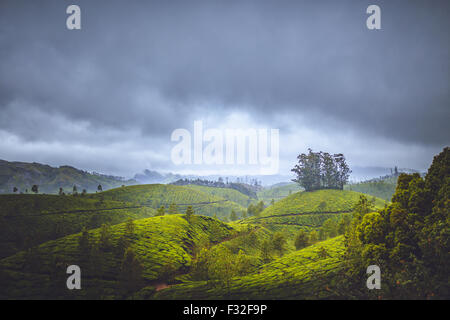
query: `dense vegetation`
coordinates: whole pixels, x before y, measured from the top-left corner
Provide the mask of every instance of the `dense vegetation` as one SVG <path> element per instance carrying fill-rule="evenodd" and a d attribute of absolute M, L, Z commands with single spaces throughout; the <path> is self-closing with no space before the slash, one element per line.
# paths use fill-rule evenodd
<path fill-rule="evenodd" d="M 217 243 L 230 237 L 237 232 L 233 228 L 214 219 L 195 215 L 189 222 L 181 214 L 130 221 L 113 226 L 108 226 L 68 236 L 57 240 L 51 241 L 1 260 L 0 265 L 1 272 L 0 277 L 2 284 L 0 298 L 34 298 L 38 297 L 53 298 L 123 298 L 144 286 L 168 281 L 174 275 L 185 272 L 191 263 L 191 253 L 198 243 Z M 66 266 L 77 263 L 83 271 L 84 287 L 79 291 L 65 290 Z"/>
<path fill-rule="evenodd" d="M 349 293 L 362 298 L 378 297 L 396 299 L 404 298 L 409 299 L 442 298 L 447 300 L 450 296 L 449 270 L 450 248 L 449 238 L 450 232 L 450 149 L 447 147 L 435 158 L 424 179 L 418 174 L 401 174 L 398 179 L 397 187 L 391 203 L 386 209 L 371 213 L 362 204 L 357 211 L 351 228 L 346 237 L 346 250 L 345 261 L 347 265 L 347 277 L 357 281 L 342 280 L 341 284 Z M 383 280 L 381 290 L 369 291 L 361 291 L 360 284 L 366 276 L 365 272 L 368 265 L 376 265 L 380 267 Z"/>
<path fill-rule="evenodd" d="M 156 294 L 154 298 L 161 299 L 185 299 L 189 297 L 193 299 L 317 299 L 336 298 L 336 293 L 329 289 L 335 276 L 341 270 L 341 259 L 344 249 L 341 237 L 326 241 L 286 255 L 262 266 L 249 275 L 243 276 L 234 276 L 229 278 L 214 279 L 207 281 L 188 282 L 173 286 Z"/>
<path fill-rule="evenodd" d="M 0 231 L 1 243 L 0 272 L 0 298 L 34 299 L 39 298 L 90 299 L 373 299 L 428 298 L 449 299 L 449 259 L 450 151 L 447 147 L 440 155 L 436 156 L 424 179 L 418 174 L 401 174 L 391 202 L 350 190 L 329 190 L 303 191 L 290 194 L 292 186 L 279 186 L 271 190 L 259 191 L 260 199 L 255 199 L 234 189 L 199 185 L 141 185 L 122 187 L 92 194 L 63 195 L 21 194 L 0 196 Z M 66 290 L 67 265 L 78 264 L 82 270 L 82 290 Z M 381 290 L 368 290 L 366 269 L 370 264 L 381 267 Z M 263 199 L 278 194 L 287 195 L 280 200 L 263 203 Z"/>

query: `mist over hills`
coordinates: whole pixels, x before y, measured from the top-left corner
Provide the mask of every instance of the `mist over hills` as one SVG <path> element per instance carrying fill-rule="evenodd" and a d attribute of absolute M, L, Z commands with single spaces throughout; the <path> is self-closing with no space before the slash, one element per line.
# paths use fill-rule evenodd
<path fill-rule="evenodd" d="M 132 185 L 138 183 L 134 180 L 116 176 L 100 174 L 101 173 L 83 171 L 70 166 L 65 165 L 58 168 L 43 164 L 38 163 L 12 162 L 0 160 L 0 193 L 13 193 L 15 188 L 17 188 L 17 193 L 22 193 L 31 192 L 32 185 L 38 185 L 40 193 L 58 193 L 61 187 L 65 193 L 72 191 L 75 185 L 80 193 L 84 189 L 88 192 L 95 192 L 100 184 L 103 190 L 105 190 L 125 185 Z"/>
<path fill-rule="evenodd" d="M 147 184 L 151 184 L 160 183 L 164 184 L 173 183 L 181 179 L 186 179 L 193 180 L 198 179 L 216 181 L 221 178 L 224 181 L 254 185 L 255 183 L 264 187 L 281 185 L 291 183 L 293 176 L 280 174 L 276 175 L 263 175 L 231 176 L 211 175 L 204 176 L 191 174 L 187 175 L 146 169 L 141 173 L 137 173 L 133 178 L 122 177 L 81 170 L 67 165 L 62 165 L 59 167 L 53 167 L 49 165 L 37 163 L 15 162 L 0 160 L 0 193 L 13 193 L 13 189 L 17 188 L 17 193 L 21 193 L 31 192 L 31 187 L 35 184 L 39 186 L 39 192 L 44 193 L 58 193 L 61 187 L 65 193 L 70 193 L 75 185 L 80 193 L 84 188 L 88 192 L 95 192 L 99 184 L 106 190 L 124 185 Z M 358 182 L 390 175 L 395 168 L 377 167 L 362 167 L 354 166 L 350 180 L 353 182 Z M 419 171 L 412 169 L 406 169 L 400 168 L 399 172 L 413 173 Z"/>

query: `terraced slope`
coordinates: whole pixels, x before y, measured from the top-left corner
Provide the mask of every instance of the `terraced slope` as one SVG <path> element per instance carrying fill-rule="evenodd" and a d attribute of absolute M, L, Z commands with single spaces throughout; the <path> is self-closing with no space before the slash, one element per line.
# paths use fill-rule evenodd
<path fill-rule="evenodd" d="M 326 213 L 347 212 L 351 211 L 354 206 L 358 201 L 361 194 L 357 192 L 344 190 L 316 190 L 318 191 L 306 192 L 298 192 L 287 197 L 266 208 L 261 214 L 261 216 L 270 216 L 294 214 L 309 213 Z M 375 206 L 380 208 L 384 207 L 385 201 L 377 198 L 375 198 Z"/>
<path fill-rule="evenodd" d="M 89 229 L 100 227 L 102 223 L 114 225 L 123 222 L 130 218 L 137 219 L 154 216 L 155 210 L 148 208 L 132 207 L 121 202 L 83 196 L 33 195 L 23 195 L 0 195 L 0 258 L 5 257 L 25 248 L 71 234 L 79 232 L 85 227 Z"/>
<path fill-rule="evenodd" d="M 261 267 L 256 273 L 247 276 L 233 278 L 229 286 L 219 283 L 201 281 L 179 284 L 158 292 L 151 298 L 162 299 L 329 299 L 342 297 L 333 288 L 333 279 L 342 267 L 341 259 L 344 251 L 343 236 L 318 243 L 314 245 L 287 255 Z"/>
<path fill-rule="evenodd" d="M 333 190 L 320 190 L 311 192 L 299 192 L 285 198 L 266 208 L 259 217 L 250 217 L 239 222 L 242 223 L 263 226 L 273 232 L 283 232 L 287 237 L 288 243 L 292 245 L 296 235 L 300 229 L 307 231 L 315 230 L 318 231 L 325 221 L 329 219 L 335 220 L 336 223 L 346 215 L 350 215 L 352 209 L 359 199 L 361 193 L 351 191 Z M 380 208 L 384 206 L 384 201 L 380 199 L 375 199 L 375 206 Z"/>
<path fill-rule="evenodd" d="M 256 200 L 249 197 L 249 196 L 242 193 L 234 189 L 228 188 L 210 187 L 191 184 L 192 185 L 186 185 L 185 187 L 206 193 L 207 194 L 229 200 L 238 204 L 246 208 L 251 203 L 257 202 Z"/>
<path fill-rule="evenodd" d="M 129 246 L 135 253 L 143 268 L 142 276 L 148 284 L 155 284 L 169 272 L 173 274 L 186 272 L 191 262 L 192 249 L 200 242 L 214 244 L 225 240 L 233 236 L 237 232 L 232 227 L 213 218 L 201 216 L 193 216 L 189 224 L 182 215 L 172 215 L 148 218 L 135 221 L 135 229 L 131 236 L 127 236 L 125 223 L 112 226 L 110 232 L 110 246 L 107 250 L 99 246 L 101 235 L 101 229 L 96 229 L 89 231 L 89 242 L 91 253 L 86 254 L 79 243 L 81 234 L 76 234 L 44 243 L 31 251 L 23 251 L 0 261 L 0 277 L 2 284 L 0 291 L 0 297 L 24 299 L 49 298 L 121 298 L 120 277 L 124 254 L 122 243 L 125 237 L 129 242 Z M 70 291 L 65 288 L 66 266 L 73 264 L 79 265 L 82 271 L 83 290 Z"/>
<path fill-rule="evenodd" d="M 257 193 L 258 199 L 263 201 L 267 204 L 271 203 L 272 199 L 276 202 L 294 193 L 301 191 L 302 189 L 298 184 L 294 183 L 284 185 L 280 186 L 274 186 L 266 188 L 263 189 L 258 192 Z"/>
<path fill-rule="evenodd" d="M 151 184 L 147 185 L 140 185 L 124 187 L 113 189 L 97 194 L 89 195 L 94 198 L 102 197 L 107 200 L 120 201 L 131 203 L 138 205 L 147 206 L 156 209 L 162 206 L 169 207 L 172 203 L 176 204 L 180 213 L 184 213 L 188 205 L 192 205 L 197 214 L 212 216 L 216 214 L 218 218 L 228 216 L 232 210 L 239 212 L 245 209 L 238 204 L 218 196 L 209 194 L 192 188 L 181 186 L 157 184 Z"/>

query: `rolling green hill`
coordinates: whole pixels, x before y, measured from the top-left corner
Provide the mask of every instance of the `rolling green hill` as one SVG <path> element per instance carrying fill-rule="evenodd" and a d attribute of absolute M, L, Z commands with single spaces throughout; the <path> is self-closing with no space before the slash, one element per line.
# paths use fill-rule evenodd
<path fill-rule="evenodd" d="M 349 184 L 343 187 L 345 190 L 349 190 L 359 192 L 378 197 L 387 201 L 390 201 L 395 191 L 397 183 L 397 176 L 390 176 L 380 179 L 376 179 L 355 183 Z"/>
<path fill-rule="evenodd" d="M 302 189 L 298 184 L 294 183 L 288 183 L 290 184 L 280 185 L 276 185 L 269 187 L 267 187 L 257 192 L 258 199 L 264 201 L 264 203 L 269 204 L 272 200 L 272 199 L 276 202 L 294 193 L 301 191 Z"/>
<path fill-rule="evenodd" d="M 108 200 L 127 202 L 136 205 L 144 205 L 156 209 L 164 205 L 166 209 L 173 203 L 176 204 L 179 212 L 184 213 L 189 204 L 194 208 L 196 214 L 211 216 L 215 215 L 220 218 L 228 216 L 233 209 L 237 213 L 246 209 L 236 203 L 215 195 L 211 195 L 207 193 L 189 187 L 173 185 L 152 184 L 150 185 L 140 185 L 116 188 L 97 194 L 88 195 L 89 197 L 96 198 L 102 197 L 103 199 Z"/>
<path fill-rule="evenodd" d="M 75 234 L 45 243 L 31 250 L 22 251 L 10 257 L 0 260 L 0 276 L 2 284 L 0 291 L 0 298 L 34 299 L 39 298 L 121 298 L 122 286 L 127 284 L 120 276 L 124 261 L 124 243 L 126 242 L 142 265 L 142 276 L 148 285 L 154 285 L 160 279 L 164 279 L 169 275 L 186 272 L 190 266 L 192 252 L 199 242 L 213 244 L 217 244 L 233 236 L 237 231 L 230 226 L 215 219 L 203 216 L 192 216 L 190 223 L 181 215 L 171 215 L 148 218 L 134 221 L 134 229 L 131 233 L 127 232 L 127 223 L 118 224 L 111 227 L 108 233 L 109 247 L 102 247 L 102 229 L 95 229 L 88 232 L 88 245 L 83 248 L 80 244 L 81 234 Z M 68 291 L 65 286 L 66 267 L 73 264 L 79 265 L 83 273 L 83 290 Z"/>
<path fill-rule="evenodd" d="M 198 281 L 179 284 L 157 292 L 153 298 L 160 299 L 266 299 L 322 299 L 339 298 L 340 294 L 333 290 L 333 278 L 342 267 L 342 256 L 344 252 L 343 236 L 321 242 L 298 251 L 293 252 L 260 267 L 255 273 L 245 276 L 233 278 L 228 285 L 220 284 L 210 281 Z"/>
<path fill-rule="evenodd" d="M 0 193 L 13 193 L 14 186 L 18 189 L 17 193 L 26 193 L 26 189 L 30 193 L 33 185 L 39 185 L 39 193 L 59 193 L 59 188 L 63 188 L 64 192 L 72 192 L 73 186 L 77 186 L 79 192 L 85 189 L 89 192 L 95 192 L 99 184 L 105 190 L 123 185 L 137 184 L 135 180 L 125 180 L 119 177 L 96 174 L 89 173 L 69 166 L 61 166 L 57 168 L 42 164 L 37 163 L 11 162 L 0 160 Z"/>
<path fill-rule="evenodd" d="M 288 238 L 288 244 L 293 245 L 295 237 L 300 229 L 309 232 L 313 230 L 320 233 L 320 229 L 327 220 L 333 220 L 336 225 L 345 217 L 351 219 L 350 212 L 358 201 L 361 193 L 349 191 L 335 190 L 319 190 L 310 192 L 298 192 L 280 200 L 269 206 L 258 216 L 249 217 L 240 221 L 240 223 L 262 226 L 272 232 L 282 232 Z M 384 207 L 384 200 L 375 198 L 375 207 L 380 208 Z"/>
<path fill-rule="evenodd" d="M 251 203 L 257 202 L 256 200 L 234 189 L 228 188 L 210 187 L 191 184 L 184 187 L 188 188 L 203 192 L 210 195 L 220 197 L 229 200 L 238 204 L 246 208 Z"/>
<path fill-rule="evenodd" d="M 308 192 L 298 192 L 287 197 L 266 208 L 261 214 L 261 216 L 267 216 L 306 213 L 319 213 L 342 212 L 349 212 L 358 201 L 361 194 L 353 191 L 337 190 L 333 190 L 320 190 Z M 385 201 L 375 198 L 375 206 L 380 208 L 384 207 Z"/>
<path fill-rule="evenodd" d="M 150 208 L 131 207 L 131 205 L 116 201 L 104 200 L 99 197 L 78 196 L 40 195 L 24 194 L 22 195 L 0 195 L 0 258 L 10 255 L 20 250 L 43 242 L 79 232 L 85 227 L 89 229 L 100 227 L 103 223 L 112 225 L 126 221 L 128 218 L 136 219 L 154 216 L 155 210 Z"/>

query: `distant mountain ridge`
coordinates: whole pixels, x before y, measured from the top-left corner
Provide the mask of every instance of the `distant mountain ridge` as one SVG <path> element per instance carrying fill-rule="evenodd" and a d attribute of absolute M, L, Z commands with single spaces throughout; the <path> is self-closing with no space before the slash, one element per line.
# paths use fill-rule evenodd
<path fill-rule="evenodd" d="M 73 190 L 74 185 L 80 193 L 84 188 L 88 192 L 95 192 L 100 184 L 103 190 L 119 187 L 122 185 L 130 185 L 137 184 L 136 180 L 101 174 L 95 172 L 91 173 L 66 165 L 58 167 L 54 167 L 47 165 L 38 163 L 12 162 L 0 160 L 0 193 L 14 193 L 12 189 L 17 188 L 17 193 L 31 192 L 32 185 L 39 185 L 39 193 L 58 193 L 60 187 L 67 193 Z"/>

